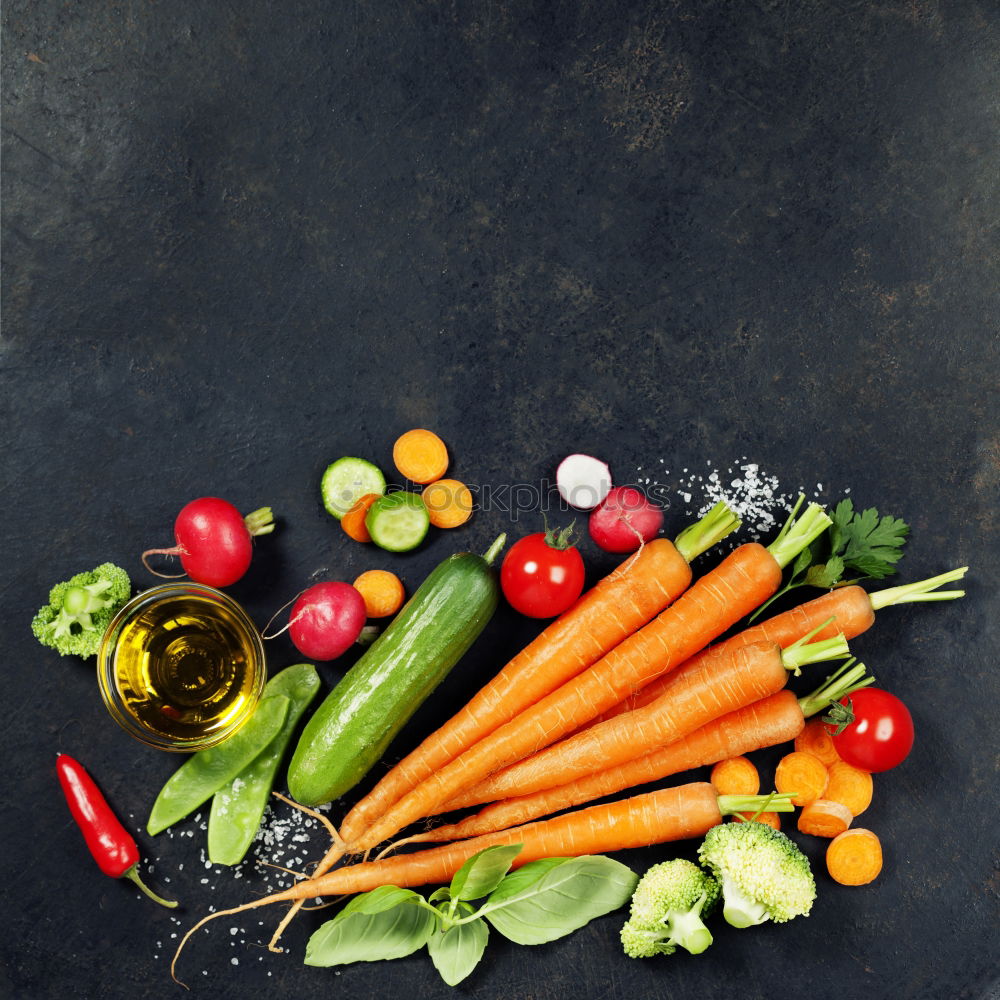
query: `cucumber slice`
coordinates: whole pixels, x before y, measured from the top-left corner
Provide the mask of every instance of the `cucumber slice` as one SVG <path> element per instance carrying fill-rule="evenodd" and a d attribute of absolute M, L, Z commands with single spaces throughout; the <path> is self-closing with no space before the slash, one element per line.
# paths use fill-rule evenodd
<path fill-rule="evenodd" d="M 410 551 L 418 546 L 426 536 L 430 522 L 428 512 L 420 496 L 412 492 L 399 491 L 382 496 L 373 503 L 366 517 L 365 523 L 373 542 L 380 547 L 389 551 L 400 552 Z"/>
<path fill-rule="evenodd" d="M 325 509 L 339 521 L 363 495 L 374 493 L 380 495 L 385 493 L 386 483 L 384 475 L 376 466 L 365 460 L 353 457 L 343 457 L 329 466 L 322 476 L 321 491 Z"/>

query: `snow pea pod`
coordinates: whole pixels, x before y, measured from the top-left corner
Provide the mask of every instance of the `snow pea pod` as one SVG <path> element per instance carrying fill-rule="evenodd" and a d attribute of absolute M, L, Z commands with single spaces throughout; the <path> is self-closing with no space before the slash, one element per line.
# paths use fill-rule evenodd
<path fill-rule="evenodd" d="M 199 751 L 191 756 L 166 782 L 153 805 L 147 825 L 148 833 L 155 835 L 186 816 L 209 799 L 218 789 L 228 783 L 259 755 L 274 738 L 282 727 L 289 708 L 289 700 L 283 696 L 277 695 L 260 701 L 251 719 L 234 735 L 218 746 Z"/>
<path fill-rule="evenodd" d="M 289 700 L 289 708 L 281 730 L 256 759 L 228 784 L 218 790 L 213 797 L 208 826 L 208 857 L 215 864 L 237 865 L 244 858 L 260 826 L 271 792 L 277 770 L 300 718 L 319 690 L 321 680 L 312 664 L 298 664 L 286 668 L 269 681 L 262 698 L 284 695 Z"/>

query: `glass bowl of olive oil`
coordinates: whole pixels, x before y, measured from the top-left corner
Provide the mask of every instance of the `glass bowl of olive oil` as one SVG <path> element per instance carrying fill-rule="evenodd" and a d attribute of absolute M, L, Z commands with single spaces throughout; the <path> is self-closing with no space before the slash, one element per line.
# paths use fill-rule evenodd
<path fill-rule="evenodd" d="M 205 585 L 185 582 L 156 586 L 137 595 L 124 605 L 109 625 L 98 652 L 98 679 L 105 706 L 123 729 L 150 746 L 173 751 L 194 751 L 213 746 L 233 735 L 252 715 L 267 679 L 265 655 L 261 634 L 244 610 L 226 594 Z"/>

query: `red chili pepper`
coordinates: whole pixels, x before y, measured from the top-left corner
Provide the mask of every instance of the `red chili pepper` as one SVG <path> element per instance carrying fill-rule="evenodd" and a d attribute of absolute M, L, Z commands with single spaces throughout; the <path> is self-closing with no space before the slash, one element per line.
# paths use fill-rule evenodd
<path fill-rule="evenodd" d="M 66 754 L 57 754 L 57 774 L 72 815 L 83 835 L 92 855 L 103 873 L 116 878 L 129 878 L 147 896 L 166 907 L 176 907 L 178 902 L 166 900 L 155 894 L 142 882 L 137 869 L 139 854 L 137 843 L 116 817 L 92 778 L 76 760 Z"/>

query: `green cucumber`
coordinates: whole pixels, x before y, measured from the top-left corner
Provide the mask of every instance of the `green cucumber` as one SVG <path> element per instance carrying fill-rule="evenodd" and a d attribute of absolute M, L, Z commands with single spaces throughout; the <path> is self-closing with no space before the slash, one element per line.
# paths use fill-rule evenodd
<path fill-rule="evenodd" d="M 412 492 L 399 491 L 382 496 L 372 504 L 366 516 L 365 525 L 374 543 L 385 550 L 396 552 L 407 552 L 417 547 L 426 536 L 430 523 L 428 511 L 420 496 Z"/>
<path fill-rule="evenodd" d="M 382 472 L 373 464 L 363 459 L 352 457 L 343 457 L 333 463 L 325 470 L 321 483 L 321 491 L 325 509 L 339 521 L 363 495 L 373 494 L 383 495 L 386 488 L 386 481 Z"/>
<path fill-rule="evenodd" d="M 342 796 L 361 780 L 382 755 L 401 728 L 470 647 L 495 612 L 500 594 L 497 576 L 490 566 L 506 540 L 502 534 L 483 557 L 469 553 L 454 554 L 435 568 L 388 627 L 329 694 L 307 723 L 294 753 L 288 772 L 288 787 L 293 798 L 306 806 L 320 805 Z"/>

